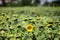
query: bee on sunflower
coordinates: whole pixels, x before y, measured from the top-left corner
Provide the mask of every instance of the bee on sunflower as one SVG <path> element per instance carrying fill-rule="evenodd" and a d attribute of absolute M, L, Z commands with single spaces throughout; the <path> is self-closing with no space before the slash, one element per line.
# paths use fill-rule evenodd
<path fill-rule="evenodd" d="M 33 30 L 33 26 L 30 24 L 29 23 L 26 27 L 26 29 L 28 32 L 32 32 Z"/>

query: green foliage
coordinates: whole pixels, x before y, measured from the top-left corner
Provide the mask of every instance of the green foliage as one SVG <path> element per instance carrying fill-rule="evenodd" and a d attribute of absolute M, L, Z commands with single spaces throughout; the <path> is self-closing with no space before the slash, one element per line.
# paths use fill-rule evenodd
<path fill-rule="evenodd" d="M 31 0 L 22 0 L 22 4 L 20 5 L 30 5 Z"/>
<path fill-rule="evenodd" d="M 17 7 L 12 8 L 10 7 L 6 8 L 5 6 L 5 8 L 1 7 L 0 10 L 0 40 L 4 40 L 2 39 L 9 40 L 59 40 L 60 38 L 60 7 L 19 7 L 15 8 Z M 31 33 L 30 33 L 25 29 L 26 25 L 27 25 L 30 24 L 35 28 L 33 28 L 33 32 Z M 7 9 L 8 9 L 8 10 L 7 11 Z"/>
<path fill-rule="evenodd" d="M 7 4 L 9 5 L 6 6 L 11 6 L 13 7 L 16 6 L 14 7 L 19 6 L 17 7 L 22 6 L 27 6 L 31 5 L 31 0 L 20 0 L 22 1 L 17 1 L 17 3 L 13 1 Z"/>

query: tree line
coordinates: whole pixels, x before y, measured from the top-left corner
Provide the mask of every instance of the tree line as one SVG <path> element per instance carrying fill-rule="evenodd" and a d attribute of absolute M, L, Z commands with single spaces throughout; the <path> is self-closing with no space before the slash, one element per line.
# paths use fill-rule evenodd
<path fill-rule="evenodd" d="M 13 1 L 17 1 L 18 2 L 14 4 L 18 4 L 22 6 L 28 5 L 26 6 L 31 5 L 36 5 L 37 4 L 38 6 L 39 0 L 35 0 L 34 4 L 31 4 L 31 1 L 33 0 L 20 0 L 22 1 L 16 0 L 11 0 L 10 3 L 15 2 Z M 50 4 L 52 4 L 58 6 L 60 6 L 60 0 L 56 1 L 55 1 Z M 5 1 L 7 0 L 2 0 L 2 6 L 7 6 L 7 3 Z M 48 4 L 47 2 L 46 4 Z M 8 4 L 9 4 L 9 3 L 8 2 Z M 11 5 L 12 5 L 12 4 L 11 3 Z"/>

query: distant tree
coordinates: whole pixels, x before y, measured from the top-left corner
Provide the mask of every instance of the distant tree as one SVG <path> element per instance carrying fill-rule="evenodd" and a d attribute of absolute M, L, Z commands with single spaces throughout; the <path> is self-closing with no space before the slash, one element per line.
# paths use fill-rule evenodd
<path fill-rule="evenodd" d="M 2 5 L 5 6 L 6 6 L 6 4 L 5 0 L 2 0 Z"/>
<path fill-rule="evenodd" d="M 55 4 L 53 5 L 60 6 L 60 0 L 58 0 L 52 3 Z"/>

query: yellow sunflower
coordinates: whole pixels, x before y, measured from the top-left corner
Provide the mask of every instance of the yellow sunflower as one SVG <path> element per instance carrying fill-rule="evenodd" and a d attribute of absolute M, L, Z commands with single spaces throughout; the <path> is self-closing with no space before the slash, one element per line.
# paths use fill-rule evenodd
<path fill-rule="evenodd" d="M 34 27 L 30 24 L 29 23 L 26 27 L 26 29 L 28 32 L 32 32 L 33 28 Z"/>

